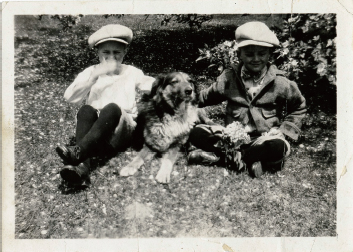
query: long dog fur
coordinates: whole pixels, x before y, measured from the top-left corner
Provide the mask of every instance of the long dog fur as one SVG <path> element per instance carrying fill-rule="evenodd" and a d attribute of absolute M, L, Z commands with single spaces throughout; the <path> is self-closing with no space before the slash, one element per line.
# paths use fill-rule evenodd
<path fill-rule="evenodd" d="M 193 80 L 186 73 L 177 72 L 158 77 L 152 86 L 151 93 L 143 96 L 139 104 L 138 109 L 137 125 L 135 130 L 133 147 L 140 151 L 131 163 L 120 171 L 120 176 L 126 176 L 133 175 L 142 165 L 147 156 L 158 153 L 162 155 L 161 167 L 156 177 L 157 182 L 168 183 L 170 179 L 170 173 L 175 162 L 181 146 L 187 142 L 190 131 L 195 124 L 200 123 L 208 123 L 212 121 L 207 118 L 203 109 L 197 108 L 197 101 L 198 93 Z M 185 95 L 187 89 L 191 94 Z"/>

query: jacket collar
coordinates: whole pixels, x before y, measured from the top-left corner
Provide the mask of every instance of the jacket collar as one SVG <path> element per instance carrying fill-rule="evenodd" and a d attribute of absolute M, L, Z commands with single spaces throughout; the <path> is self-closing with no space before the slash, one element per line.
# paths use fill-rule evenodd
<path fill-rule="evenodd" d="M 268 69 L 267 72 L 264 77 L 263 84 L 261 85 L 265 86 L 274 80 L 277 75 L 283 75 L 286 73 L 283 71 L 278 69 L 275 65 L 268 63 L 267 66 Z M 241 71 L 243 64 L 244 63 L 241 63 L 236 66 L 233 67 L 234 71 L 235 70 L 237 76 L 241 81 Z"/>
<path fill-rule="evenodd" d="M 258 73 L 254 75 L 255 74 L 253 74 L 245 68 L 244 64 L 241 69 L 241 73 L 240 74 L 243 81 L 247 81 L 251 80 L 255 83 L 259 83 L 263 78 L 267 72 L 268 69 L 266 65 L 259 73 Z"/>
<path fill-rule="evenodd" d="M 284 72 L 278 69 L 277 68 L 276 66 L 271 64 L 267 64 L 267 68 L 268 68 L 267 72 L 264 77 L 262 84 L 262 86 L 257 95 L 250 101 L 247 95 L 247 98 L 250 104 L 256 102 L 257 99 L 262 96 L 263 91 L 266 86 L 273 82 L 277 75 L 284 75 Z M 236 74 L 236 79 L 237 77 L 240 81 L 243 87 L 245 92 L 245 87 L 241 77 L 241 71 L 243 64 L 244 63 L 241 63 L 236 66 L 232 66 Z"/>

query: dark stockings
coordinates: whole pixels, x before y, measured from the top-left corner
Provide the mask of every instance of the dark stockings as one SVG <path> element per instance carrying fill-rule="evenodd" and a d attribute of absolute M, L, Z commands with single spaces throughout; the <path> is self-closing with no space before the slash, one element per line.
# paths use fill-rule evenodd
<path fill-rule="evenodd" d="M 97 110 L 87 104 L 81 107 L 77 115 L 76 140 L 76 144 L 80 147 L 81 151 L 81 155 L 80 159 L 83 161 L 88 158 L 93 156 L 105 154 L 109 154 L 113 152 L 112 148 L 109 144 L 109 140 L 115 129 L 118 125 L 120 120 L 121 115 L 121 111 L 118 105 L 112 103 L 107 105 L 100 111 L 99 116 L 97 114 Z"/>

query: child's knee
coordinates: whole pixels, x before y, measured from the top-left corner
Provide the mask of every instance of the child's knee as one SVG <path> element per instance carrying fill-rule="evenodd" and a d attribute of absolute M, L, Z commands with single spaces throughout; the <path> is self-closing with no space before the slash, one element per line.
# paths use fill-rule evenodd
<path fill-rule="evenodd" d="M 79 110 L 77 114 L 77 120 L 88 119 L 97 119 L 98 117 L 97 112 L 98 111 L 91 106 L 89 105 L 83 105 Z"/>
<path fill-rule="evenodd" d="M 189 141 L 192 143 L 199 142 L 200 139 L 204 139 L 205 136 L 209 136 L 211 134 L 202 128 L 198 127 L 195 127 L 191 129 L 189 136 Z"/>
<path fill-rule="evenodd" d="M 215 147 L 215 144 L 220 140 L 219 136 L 217 136 L 212 133 L 201 127 L 194 127 L 191 131 L 189 137 L 189 142 L 196 147 L 206 151 L 213 152 L 217 152 L 217 153 L 221 150 L 217 147 Z"/>
<path fill-rule="evenodd" d="M 122 114 L 121 109 L 117 104 L 113 103 L 111 103 L 107 104 L 100 112 L 100 115 L 105 114 L 107 114 L 114 117 L 119 118 L 120 118 L 121 114 Z"/>
<path fill-rule="evenodd" d="M 287 147 L 284 141 L 280 139 L 271 139 L 273 140 L 266 141 L 265 140 L 264 145 L 268 148 L 272 150 L 276 150 L 280 152 L 283 152 L 283 150 L 287 151 Z"/>
<path fill-rule="evenodd" d="M 287 150 L 287 147 L 284 141 L 280 139 L 274 139 L 272 140 L 266 141 L 262 144 L 264 144 L 264 148 L 270 151 L 271 151 L 272 155 L 273 155 L 272 159 L 274 160 L 281 159 L 284 157 Z"/>

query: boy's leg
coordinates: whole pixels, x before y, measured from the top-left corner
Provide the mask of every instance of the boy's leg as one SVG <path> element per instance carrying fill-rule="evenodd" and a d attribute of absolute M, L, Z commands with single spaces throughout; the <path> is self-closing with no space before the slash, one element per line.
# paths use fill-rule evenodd
<path fill-rule="evenodd" d="M 110 103 L 100 111 L 99 117 L 97 117 L 97 113 L 95 109 L 88 105 L 81 109 L 77 117 L 76 144 L 77 145 L 71 148 L 61 147 L 56 148 L 58 153 L 66 163 L 73 165 L 77 165 L 84 161 L 88 158 L 105 152 L 107 153 L 112 151 L 108 143 L 110 138 L 118 124 L 121 116 L 121 111 L 118 105 Z"/>
<path fill-rule="evenodd" d="M 58 154 L 63 160 L 64 164 L 73 165 L 78 165 L 79 163 L 75 156 L 77 157 L 76 152 L 80 150 L 77 147 L 77 143 L 81 141 L 83 138 L 89 131 L 98 118 L 97 110 L 92 107 L 93 106 L 87 105 L 83 105 L 79 110 L 76 116 L 76 145 L 72 147 L 72 146 L 68 147 L 64 146 L 57 146 L 56 150 Z"/>
<path fill-rule="evenodd" d="M 249 144 L 241 146 L 242 159 L 248 166 L 252 166 L 255 162 L 261 162 L 263 169 L 276 171 L 282 169 L 282 162 L 285 156 L 286 150 L 287 152 L 287 147 L 284 141 L 280 139 L 271 139 L 273 140 L 268 140 L 259 145 L 253 145 Z"/>
<path fill-rule="evenodd" d="M 205 151 L 217 153 L 217 154 L 221 152 L 222 151 L 218 148 L 214 146 L 220 139 L 220 138 L 212 133 L 201 127 L 194 127 L 191 131 L 189 137 L 189 142 L 196 147 Z"/>
<path fill-rule="evenodd" d="M 93 121 L 93 116 L 90 112 L 85 115 L 82 112 L 78 118 L 78 137 L 76 145 L 64 155 L 68 156 L 74 161 L 69 165 L 66 165 L 60 172 L 63 179 L 71 184 L 81 184 L 83 181 L 88 180 L 90 169 L 90 157 L 101 154 L 111 155 L 113 148 L 108 143 L 115 129 L 119 123 L 121 114 L 120 108 L 115 104 L 109 104 L 100 111 L 98 119 L 93 124 L 86 134 L 83 133 L 89 128 L 83 121 Z M 86 115 L 91 115 L 91 120 L 83 120 L 90 117 Z"/>
<path fill-rule="evenodd" d="M 76 131 L 76 143 L 80 142 L 83 138 L 89 131 L 98 118 L 97 110 L 92 107 L 93 106 L 87 105 L 83 105 L 79 110 L 76 117 L 77 118 Z"/>
<path fill-rule="evenodd" d="M 79 146 L 82 154 L 80 158 L 82 161 L 87 158 L 94 156 L 98 154 L 110 154 L 112 150 L 108 144 L 111 137 L 119 123 L 121 115 L 121 110 L 119 106 L 112 103 L 105 106 L 100 112 L 98 119 L 94 123 L 87 133 L 77 142 L 77 146 Z"/>
<path fill-rule="evenodd" d="M 215 135 L 211 132 L 201 127 L 194 127 L 191 131 L 189 137 L 189 142 L 193 145 L 199 149 L 191 152 L 188 156 L 188 163 L 194 163 L 213 164 L 219 161 L 222 156 L 222 152 L 220 148 L 215 147 L 215 144 L 221 139 Z"/>

